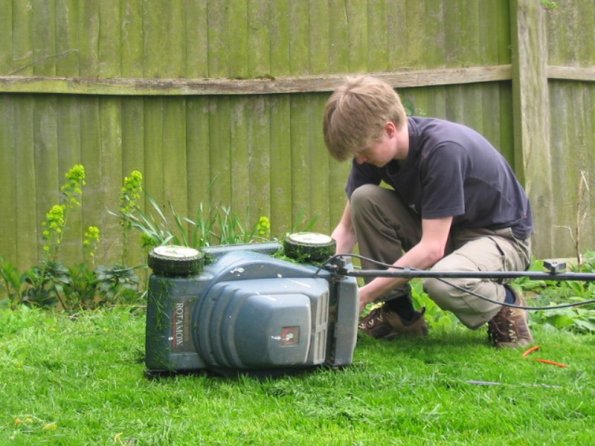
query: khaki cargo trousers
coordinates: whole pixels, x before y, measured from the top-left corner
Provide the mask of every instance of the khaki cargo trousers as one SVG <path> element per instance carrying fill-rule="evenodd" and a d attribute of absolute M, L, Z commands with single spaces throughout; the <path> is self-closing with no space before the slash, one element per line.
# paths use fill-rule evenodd
<path fill-rule="evenodd" d="M 351 198 L 352 220 L 357 237 L 360 254 L 371 259 L 392 264 L 406 251 L 412 248 L 421 238 L 421 220 L 402 201 L 395 191 L 372 185 L 363 185 L 354 191 Z M 493 230 L 485 229 L 452 229 L 447 246 L 445 256 L 432 267 L 431 271 L 488 271 L 525 270 L 530 264 L 530 240 L 516 240 L 510 228 Z M 505 298 L 505 289 L 502 281 L 467 278 L 451 278 L 444 280 L 430 278 L 424 280 L 424 289 L 441 309 L 453 312 L 463 324 L 472 329 L 477 328 L 493 318 L 502 307 L 497 304 L 488 302 L 472 294 L 477 294 L 498 302 L 503 302 Z M 384 296 L 383 301 L 409 293 L 409 286 L 393 290 L 390 296 Z M 362 260 L 362 268 L 383 269 L 373 262 Z"/>

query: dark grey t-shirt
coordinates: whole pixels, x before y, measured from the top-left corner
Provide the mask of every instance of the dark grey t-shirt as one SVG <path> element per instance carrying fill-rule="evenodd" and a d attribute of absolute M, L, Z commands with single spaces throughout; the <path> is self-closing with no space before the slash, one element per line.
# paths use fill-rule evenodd
<path fill-rule="evenodd" d="M 532 233 L 532 220 L 530 204 L 524 191 L 504 157 L 481 135 L 469 127 L 440 119 L 409 117 L 409 151 L 407 159 L 402 161 L 393 160 L 382 169 L 366 163 L 359 165 L 354 160 L 345 190 L 349 197 L 356 188 L 364 184 L 379 184 L 383 181 L 394 188 L 406 204 L 424 219 L 454 217 L 453 225 L 460 228 L 487 228 L 494 229 L 511 227 L 516 238 L 526 239 Z"/>

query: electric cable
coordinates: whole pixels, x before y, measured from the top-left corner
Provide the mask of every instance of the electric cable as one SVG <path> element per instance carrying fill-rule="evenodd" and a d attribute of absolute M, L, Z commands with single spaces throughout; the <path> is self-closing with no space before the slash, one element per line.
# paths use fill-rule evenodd
<path fill-rule="evenodd" d="M 433 277 L 438 280 L 458 290 L 466 293 L 488 302 L 498 305 L 532 311 L 543 311 L 563 309 L 573 307 L 588 305 L 595 303 L 595 299 L 571 303 L 552 306 L 542 306 L 538 307 L 517 305 L 496 301 L 485 296 L 457 285 L 441 277 Z M 373 259 L 357 254 L 337 254 L 327 259 L 316 272 L 316 274 L 327 265 L 331 264 L 337 259 L 343 257 L 356 258 L 360 260 L 364 260 L 384 267 L 388 269 L 396 269 L 411 272 L 413 276 L 418 272 L 425 272 L 425 270 L 407 267 L 400 267 Z M 541 280 L 558 280 L 555 274 L 551 274 L 551 277 L 543 278 Z M 343 270 L 336 273 L 350 276 L 349 271 Z M 384 277 L 391 277 L 389 275 Z"/>

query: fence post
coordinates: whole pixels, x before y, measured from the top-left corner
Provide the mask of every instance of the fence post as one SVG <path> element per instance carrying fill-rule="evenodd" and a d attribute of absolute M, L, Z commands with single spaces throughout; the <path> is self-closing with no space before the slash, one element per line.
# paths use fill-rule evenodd
<path fill-rule="evenodd" d="M 555 188 L 552 172 L 550 145 L 550 112 L 547 70 L 547 43 L 546 24 L 544 8 L 538 0 L 511 0 L 513 121 L 514 131 L 515 164 L 517 172 L 524 183 L 533 207 L 534 221 L 539 223 L 535 229 L 534 244 L 540 250 L 534 254 L 539 257 L 552 256 L 554 230 L 553 223 L 553 195 Z"/>

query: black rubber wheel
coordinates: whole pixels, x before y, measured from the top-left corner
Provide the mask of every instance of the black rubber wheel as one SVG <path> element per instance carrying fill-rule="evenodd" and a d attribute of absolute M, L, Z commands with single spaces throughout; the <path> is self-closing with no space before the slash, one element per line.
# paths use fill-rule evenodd
<path fill-rule="evenodd" d="M 301 232 L 288 235 L 284 241 L 284 254 L 291 259 L 301 262 L 322 262 L 335 254 L 336 246 L 336 241 L 329 236 L 324 234 L 309 232 Z"/>
<path fill-rule="evenodd" d="M 180 246 L 160 246 L 153 249 L 148 256 L 148 266 L 152 269 L 155 274 L 172 277 L 179 276 L 186 276 L 197 275 L 202 271 L 204 264 L 204 254 L 196 249 Z"/>

